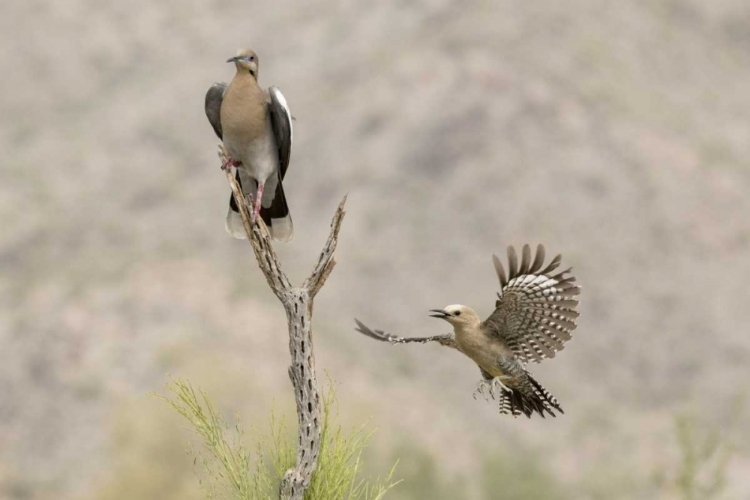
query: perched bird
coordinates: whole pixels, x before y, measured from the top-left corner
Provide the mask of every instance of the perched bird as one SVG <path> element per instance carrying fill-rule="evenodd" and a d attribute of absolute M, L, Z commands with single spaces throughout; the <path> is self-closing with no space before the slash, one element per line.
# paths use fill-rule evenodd
<path fill-rule="evenodd" d="M 474 394 L 490 395 L 499 401 L 500 414 L 523 415 L 530 417 L 535 412 L 544 417 L 546 412 L 554 418 L 554 410 L 563 411 L 557 400 L 531 376 L 525 367 L 528 361 L 539 362 L 543 359 L 554 357 L 571 337 L 579 314 L 575 309 L 578 303 L 576 296 L 581 291 L 569 269 L 552 274 L 561 264 L 561 255 L 556 256 L 549 265 L 542 269 L 545 258 L 545 248 L 539 244 L 533 263 L 530 246 L 524 244 L 520 266 L 514 247 L 508 247 L 508 275 L 497 256 L 493 256 L 493 261 L 501 286 L 494 312 L 483 322 L 475 311 L 465 305 L 450 305 L 442 309 L 431 310 L 431 316 L 445 320 L 453 326 L 454 333 L 422 338 L 408 338 L 389 335 L 380 330 L 372 330 L 356 319 L 357 331 L 375 339 L 392 343 L 433 342 L 459 350 L 477 364 L 483 377 Z"/>
<path fill-rule="evenodd" d="M 284 97 L 278 88 L 272 86 L 266 91 L 258 85 L 258 57 L 252 50 L 244 49 L 226 61 L 235 63 L 236 73 L 230 84 L 216 83 L 210 87 L 205 98 L 205 111 L 209 121 L 215 132 L 222 141 L 229 158 L 221 168 L 237 167 L 236 176 L 244 194 L 253 197 L 252 224 L 259 214 L 269 228 L 273 237 L 278 240 L 289 241 L 293 238 L 293 227 L 282 184 L 289 162 L 293 136 L 292 117 Z M 237 205 L 230 194 L 230 207 L 226 221 L 226 230 L 237 239 L 246 237 Z"/>

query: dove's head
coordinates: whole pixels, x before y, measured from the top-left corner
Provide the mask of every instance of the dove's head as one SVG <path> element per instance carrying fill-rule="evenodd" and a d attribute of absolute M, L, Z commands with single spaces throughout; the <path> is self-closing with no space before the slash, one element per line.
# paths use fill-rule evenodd
<path fill-rule="evenodd" d="M 257 54 L 252 49 L 240 49 L 236 56 L 228 59 L 227 62 L 234 62 L 238 72 L 248 72 L 257 79 L 259 62 Z"/>
<path fill-rule="evenodd" d="M 431 312 L 430 316 L 437 318 L 444 319 L 456 328 L 460 329 L 477 327 L 481 321 L 476 312 L 467 306 L 455 304 L 457 305 L 450 305 L 442 309 L 434 309 L 429 312 Z"/>

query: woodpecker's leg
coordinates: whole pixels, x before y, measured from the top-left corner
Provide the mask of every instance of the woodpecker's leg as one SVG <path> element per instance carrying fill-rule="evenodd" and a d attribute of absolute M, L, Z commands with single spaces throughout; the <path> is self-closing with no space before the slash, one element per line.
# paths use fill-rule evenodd
<path fill-rule="evenodd" d="M 479 382 L 476 389 L 473 394 L 473 398 L 476 400 L 477 394 L 482 394 L 485 398 L 485 400 L 488 400 L 488 397 L 485 391 L 489 384 L 488 381 L 492 380 L 493 376 L 482 368 L 480 366 L 480 371 L 482 375 L 484 380 Z"/>
<path fill-rule="evenodd" d="M 513 390 L 505 386 L 499 377 L 495 377 L 490 379 L 485 379 L 479 382 L 476 389 L 473 394 L 474 399 L 476 399 L 477 394 L 482 394 L 487 402 L 490 396 L 493 400 L 498 399 L 502 392 L 497 393 L 504 389 L 510 392 Z"/>
<path fill-rule="evenodd" d="M 256 196 L 255 195 L 253 210 L 251 220 L 251 224 L 254 224 L 257 218 L 260 211 L 264 187 L 264 182 L 259 182 L 258 185 Z"/>

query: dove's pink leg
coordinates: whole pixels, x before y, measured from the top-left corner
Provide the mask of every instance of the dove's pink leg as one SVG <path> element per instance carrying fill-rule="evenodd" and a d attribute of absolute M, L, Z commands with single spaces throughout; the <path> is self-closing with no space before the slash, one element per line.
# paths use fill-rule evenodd
<path fill-rule="evenodd" d="M 254 201 L 254 205 L 251 220 L 251 224 L 254 224 L 260 212 L 263 193 L 264 187 L 264 183 L 260 182 L 258 185 L 257 192 Z"/>

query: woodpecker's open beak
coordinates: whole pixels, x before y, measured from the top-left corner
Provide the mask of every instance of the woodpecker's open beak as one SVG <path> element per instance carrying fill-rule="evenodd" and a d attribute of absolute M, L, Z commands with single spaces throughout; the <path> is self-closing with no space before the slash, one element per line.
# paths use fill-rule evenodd
<path fill-rule="evenodd" d="M 434 310 L 430 310 L 430 317 L 443 319 L 447 319 L 449 316 L 444 310 L 440 309 L 432 309 Z"/>

